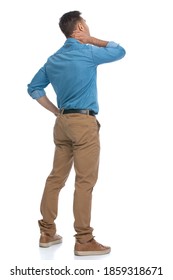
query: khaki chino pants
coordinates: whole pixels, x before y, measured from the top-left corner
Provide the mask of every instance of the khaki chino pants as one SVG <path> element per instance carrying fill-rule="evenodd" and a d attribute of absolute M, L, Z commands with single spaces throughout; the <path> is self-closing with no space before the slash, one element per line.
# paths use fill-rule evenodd
<path fill-rule="evenodd" d="M 93 238 L 92 233 L 93 229 L 90 225 L 91 213 L 92 191 L 98 177 L 99 157 L 100 150 L 99 131 L 100 126 L 95 116 L 74 113 L 72 114 L 61 114 L 57 117 L 54 128 L 54 134 L 55 152 L 53 165 L 53 169 L 47 179 L 41 203 L 41 212 L 43 219 L 39 221 L 40 231 L 48 234 L 52 236 L 56 233 L 56 229 L 55 220 L 58 214 L 58 199 L 60 191 L 64 186 L 70 172 L 73 162 L 76 176 L 75 177 L 75 186 L 73 206 L 74 220 L 74 228 L 76 232 L 75 236 L 78 241 L 82 243 L 86 242 Z"/>

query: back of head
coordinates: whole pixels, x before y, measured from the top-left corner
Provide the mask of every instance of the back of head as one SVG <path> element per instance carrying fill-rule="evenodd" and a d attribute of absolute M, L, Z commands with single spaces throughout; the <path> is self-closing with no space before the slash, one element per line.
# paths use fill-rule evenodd
<path fill-rule="evenodd" d="M 61 17 L 59 22 L 59 26 L 61 30 L 67 38 L 70 37 L 75 29 L 76 24 L 82 19 L 81 14 L 79 11 L 72 11 L 67 13 L 66 13 Z"/>

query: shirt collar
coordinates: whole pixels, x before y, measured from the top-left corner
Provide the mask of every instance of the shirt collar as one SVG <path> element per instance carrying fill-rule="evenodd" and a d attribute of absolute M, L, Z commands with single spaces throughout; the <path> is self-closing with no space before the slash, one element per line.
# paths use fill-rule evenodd
<path fill-rule="evenodd" d="M 64 45 L 68 44 L 71 43 L 69 44 L 73 43 L 77 43 L 81 44 L 74 38 L 67 38 L 67 40 L 66 40 Z"/>

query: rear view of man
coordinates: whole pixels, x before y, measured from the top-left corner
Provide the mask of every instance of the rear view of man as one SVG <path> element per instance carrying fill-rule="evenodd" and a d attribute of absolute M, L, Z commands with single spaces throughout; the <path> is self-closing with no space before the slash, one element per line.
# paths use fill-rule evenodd
<path fill-rule="evenodd" d="M 100 125 L 96 118 L 99 110 L 97 92 L 96 76 L 97 66 L 101 64 L 116 61 L 124 57 L 126 51 L 121 46 L 114 42 L 101 40 L 91 36 L 88 26 L 78 10 L 64 14 L 60 19 L 59 25 L 66 38 L 64 45 L 54 54 L 50 56 L 44 66 L 36 73 L 28 87 L 28 92 L 32 98 L 37 100 L 42 106 L 57 116 L 54 128 L 54 135 L 55 151 L 53 164 L 53 168 L 46 181 L 41 204 L 41 210 L 42 218 L 39 222 L 40 232 L 40 238 L 39 245 L 45 248 L 62 242 L 62 237 L 58 235 L 55 223 L 58 213 L 58 202 L 59 192 L 65 184 L 73 163 L 76 175 L 75 180 L 75 185 L 73 209 L 74 217 L 75 241 L 74 253 L 78 256 L 108 254 L 112 248 L 100 244 L 94 238 L 93 233 L 93 229 L 90 224 L 91 216 L 91 212 L 92 192 L 98 178 L 99 156 L 100 149 L 99 136 L 99 131 Z M 48 98 L 44 89 L 50 82 L 57 96 L 57 107 Z"/>

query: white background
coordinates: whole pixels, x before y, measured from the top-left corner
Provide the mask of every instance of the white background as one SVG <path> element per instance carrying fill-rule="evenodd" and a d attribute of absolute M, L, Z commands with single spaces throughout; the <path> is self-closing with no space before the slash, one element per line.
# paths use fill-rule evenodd
<path fill-rule="evenodd" d="M 1 276 L 4 272 L 5 279 L 12 279 L 8 270 L 16 265 L 21 268 L 34 266 L 40 268 L 47 266 L 62 267 L 66 265 L 72 268 L 80 267 L 102 269 L 106 266 L 162 266 L 164 274 L 159 279 L 172 280 L 173 273 L 172 260 L 172 243 L 173 229 L 172 225 L 173 149 L 173 90 L 172 79 L 173 51 L 172 28 L 173 22 L 171 0 L 145 0 L 70 1 L 46 0 L 24 1 L 20 0 L 12 1 L 1 1 L 0 8 L 1 48 L 0 59 L 1 95 L 0 126 L 1 138 L 0 153 L 1 169 L 0 212 L 1 256 L 3 260 Z M 58 232 L 64 237 L 64 244 L 47 249 L 38 248 L 39 232 L 37 221 L 40 217 L 39 206 L 46 178 L 51 170 L 54 146 L 51 132 L 56 118 L 30 98 L 27 92 L 27 85 L 37 71 L 45 62 L 49 56 L 63 45 L 65 38 L 58 28 L 59 17 L 71 10 L 80 10 L 90 28 L 91 35 L 101 39 L 117 41 L 126 49 L 127 54 L 121 61 L 98 67 L 98 84 L 100 111 L 98 118 L 102 126 L 100 131 L 101 147 L 101 155 L 99 179 L 93 194 L 92 225 L 95 229 L 94 233 L 98 241 L 113 248 L 110 255 L 95 257 L 75 257 L 73 253 L 74 237 L 72 208 L 74 184 L 74 172 L 72 171 L 67 183 L 60 196 L 59 217 L 57 221 Z M 47 95 L 55 103 L 55 95 L 50 85 L 47 89 Z M 135 279 L 158 279 L 158 276 L 145 276 L 141 278 L 134 275 Z M 85 277 L 98 280 L 102 276 L 101 272 L 94 277 Z M 130 279 L 123 276 L 116 279 Z M 26 280 L 32 277 L 23 276 Z M 37 279 L 48 279 L 43 277 Z"/>

